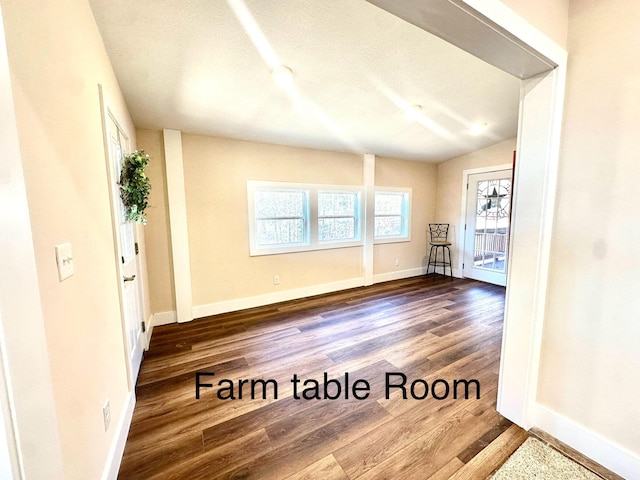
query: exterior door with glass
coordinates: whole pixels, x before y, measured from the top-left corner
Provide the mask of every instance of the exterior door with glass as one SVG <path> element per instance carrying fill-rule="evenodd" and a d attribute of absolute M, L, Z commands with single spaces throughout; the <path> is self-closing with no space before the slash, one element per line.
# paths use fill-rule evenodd
<path fill-rule="evenodd" d="M 506 285 L 512 181 L 512 169 L 469 175 L 468 180 L 465 227 L 465 236 L 463 262 L 463 276 L 469 278 L 504 286 Z"/>

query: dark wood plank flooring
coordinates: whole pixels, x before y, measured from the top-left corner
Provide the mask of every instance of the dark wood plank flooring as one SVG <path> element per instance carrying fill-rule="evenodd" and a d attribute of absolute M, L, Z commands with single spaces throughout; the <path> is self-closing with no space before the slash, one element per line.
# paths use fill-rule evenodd
<path fill-rule="evenodd" d="M 431 275 L 366 287 L 156 328 L 142 365 L 136 389 L 137 402 L 119 475 L 119 479 L 427 479 L 482 479 L 499 467 L 526 438 L 526 433 L 500 416 L 495 408 L 505 289 L 473 281 Z M 234 382 L 236 398 L 239 397 L 238 380 L 275 380 L 266 386 L 256 381 L 252 399 L 250 382 L 242 386 L 243 399 L 219 399 L 230 396 L 228 380 Z M 407 400 L 400 388 L 385 389 L 387 373 L 406 375 Z M 353 384 L 357 380 L 366 380 L 370 386 L 366 400 L 354 398 Z M 201 377 L 201 382 L 214 385 L 200 389 L 200 399 L 196 399 L 196 372 L 214 372 L 214 376 Z M 474 383 L 469 383 L 469 399 L 464 398 L 464 384 L 454 380 L 477 380 L 480 386 L 478 399 Z M 425 399 L 411 399 L 411 382 L 417 398 L 425 395 L 423 379 L 429 388 Z M 295 373 L 299 381 L 295 399 L 292 378 Z M 322 396 L 337 396 L 338 384 L 343 393 L 333 401 Z M 322 385 L 325 373 L 330 382 L 325 391 Z M 399 383 L 401 376 L 393 375 L 389 383 Z M 304 388 L 314 386 L 313 379 L 320 383 L 319 389 Z M 363 398 L 364 390 L 354 392 Z"/>

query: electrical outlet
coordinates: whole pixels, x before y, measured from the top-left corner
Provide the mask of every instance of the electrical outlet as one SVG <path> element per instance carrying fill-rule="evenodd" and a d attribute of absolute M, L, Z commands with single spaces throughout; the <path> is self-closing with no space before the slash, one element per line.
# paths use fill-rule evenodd
<path fill-rule="evenodd" d="M 395 259 L 395 267 L 399 267 L 400 265 L 400 261 L 399 259 Z"/>
<path fill-rule="evenodd" d="M 110 409 L 110 404 L 109 399 L 107 399 L 103 407 L 103 417 L 105 432 L 107 431 L 110 423 L 111 418 Z"/>
<path fill-rule="evenodd" d="M 279 285 L 280 283 L 280 277 L 277 275 L 273 277 L 273 281 L 274 285 Z"/>

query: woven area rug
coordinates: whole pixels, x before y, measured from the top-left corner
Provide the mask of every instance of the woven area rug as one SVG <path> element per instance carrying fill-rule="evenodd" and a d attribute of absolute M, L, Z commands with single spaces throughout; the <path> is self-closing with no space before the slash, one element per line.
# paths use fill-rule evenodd
<path fill-rule="evenodd" d="M 537 439 L 530 437 L 521 445 L 494 475 L 489 480 L 527 480 L 531 479 L 542 480 L 602 480 L 600 476 L 593 473 Z"/>

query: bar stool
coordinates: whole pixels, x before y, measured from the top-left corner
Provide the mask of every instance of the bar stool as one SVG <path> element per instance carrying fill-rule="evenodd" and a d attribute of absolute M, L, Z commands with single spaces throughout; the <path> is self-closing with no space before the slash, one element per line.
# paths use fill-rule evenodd
<path fill-rule="evenodd" d="M 438 266 L 443 267 L 443 275 L 446 275 L 446 267 L 449 267 L 451 279 L 453 279 L 451 263 L 451 255 L 450 248 L 451 242 L 448 241 L 448 232 L 449 224 L 434 223 L 436 224 L 429 224 L 430 242 L 430 249 L 427 270 L 427 274 L 429 274 L 429 269 L 432 265 L 434 268 L 433 273 L 437 273 L 436 270 Z M 441 261 L 438 261 L 438 251 L 441 250 Z M 448 261 L 445 255 L 445 249 L 448 254 Z"/>

